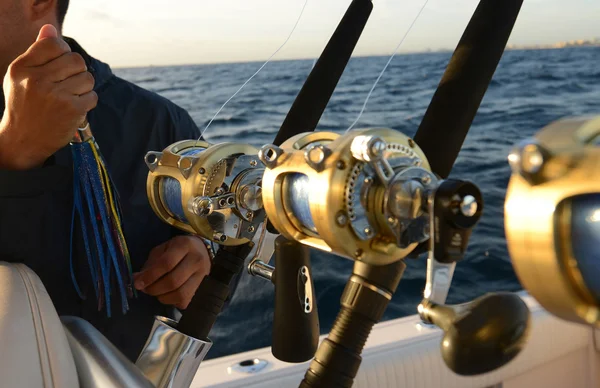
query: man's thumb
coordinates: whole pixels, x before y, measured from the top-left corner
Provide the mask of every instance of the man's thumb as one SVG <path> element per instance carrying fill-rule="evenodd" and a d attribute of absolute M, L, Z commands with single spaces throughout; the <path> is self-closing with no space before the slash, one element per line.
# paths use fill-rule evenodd
<path fill-rule="evenodd" d="M 36 41 L 39 41 L 46 38 L 54 38 L 58 37 L 58 33 L 56 29 L 53 25 L 49 24 L 45 24 L 40 30 L 37 38 Z"/>

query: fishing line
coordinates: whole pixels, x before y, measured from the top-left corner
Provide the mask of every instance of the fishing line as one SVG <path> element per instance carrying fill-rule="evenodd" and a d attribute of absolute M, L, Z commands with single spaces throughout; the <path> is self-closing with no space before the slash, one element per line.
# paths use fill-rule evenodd
<path fill-rule="evenodd" d="M 299 24 L 308 2 L 308 0 L 305 0 L 304 4 L 297 20 L 287 38 L 283 43 L 267 60 L 238 90 L 226 101 L 216 113 L 206 126 L 201 132 L 199 137 L 197 141 L 200 141 L 203 135 L 226 105 L 245 87 L 253 78 L 261 72 L 261 71 L 271 60 L 288 42 Z"/>
<path fill-rule="evenodd" d="M 345 132 L 346 133 L 352 129 L 358 122 L 362 116 L 365 110 L 369 100 L 372 94 L 378 83 L 386 71 L 391 62 L 404 42 L 406 38 L 416 23 L 426 6 L 429 1 L 430 0 L 426 0 L 404 35 L 386 64 L 373 85 L 367 96 L 360 112 L 356 119 Z"/>

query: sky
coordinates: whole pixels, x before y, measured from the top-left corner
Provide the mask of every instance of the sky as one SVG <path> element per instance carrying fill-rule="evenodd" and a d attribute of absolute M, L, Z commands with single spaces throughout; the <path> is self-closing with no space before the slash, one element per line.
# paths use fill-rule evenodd
<path fill-rule="evenodd" d="M 74 37 L 92 55 L 116 67 L 149 66 L 230 62 L 259 61 L 267 59 L 287 38 L 306 0 L 72 0 L 64 27 L 64 35 Z M 525 0 L 509 43 L 519 45 L 548 44 L 563 41 L 600 37 L 600 0 Z M 399 52 L 413 52 L 454 48 L 478 3 L 478 0 L 430 0 Z M 373 0 L 374 9 L 354 55 L 384 55 L 391 54 L 424 3 L 424 0 Z M 317 58 L 352 0 L 309 0 L 302 18 L 289 43 L 273 59 Z"/>

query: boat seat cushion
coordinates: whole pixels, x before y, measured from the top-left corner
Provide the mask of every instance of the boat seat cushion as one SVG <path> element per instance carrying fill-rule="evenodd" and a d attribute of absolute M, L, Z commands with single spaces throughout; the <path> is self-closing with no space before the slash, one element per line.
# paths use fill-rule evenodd
<path fill-rule="evenodd" d="M 4 388 L 77 388 L 79 385 L 76 368 L 62 324 L 51 300 L 39 277 L 30 269 L 22 264 L 12 264 L 0 262 L 0 385 Z"/>

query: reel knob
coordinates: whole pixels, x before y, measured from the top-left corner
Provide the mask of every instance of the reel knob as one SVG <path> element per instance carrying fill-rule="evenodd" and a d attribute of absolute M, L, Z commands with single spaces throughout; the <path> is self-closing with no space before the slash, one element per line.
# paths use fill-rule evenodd
<path fill-rule="evenodd" d="M 471 376 L 490 372 L 505 365 L 515 358 L 525 346 L 528 337 L 530 324 L 530 312 L 524 301 L 516 295 L 508 292 L 487 294 L 471 302 L 459 305 L 447 305 L 437 304 L 426 299 L 420 304 L 418 309 L 422 319 L 442 329 L 445 333 L 441 345 L 442 356 L 446 364 L 451 370 L 460 375 Z"/>

